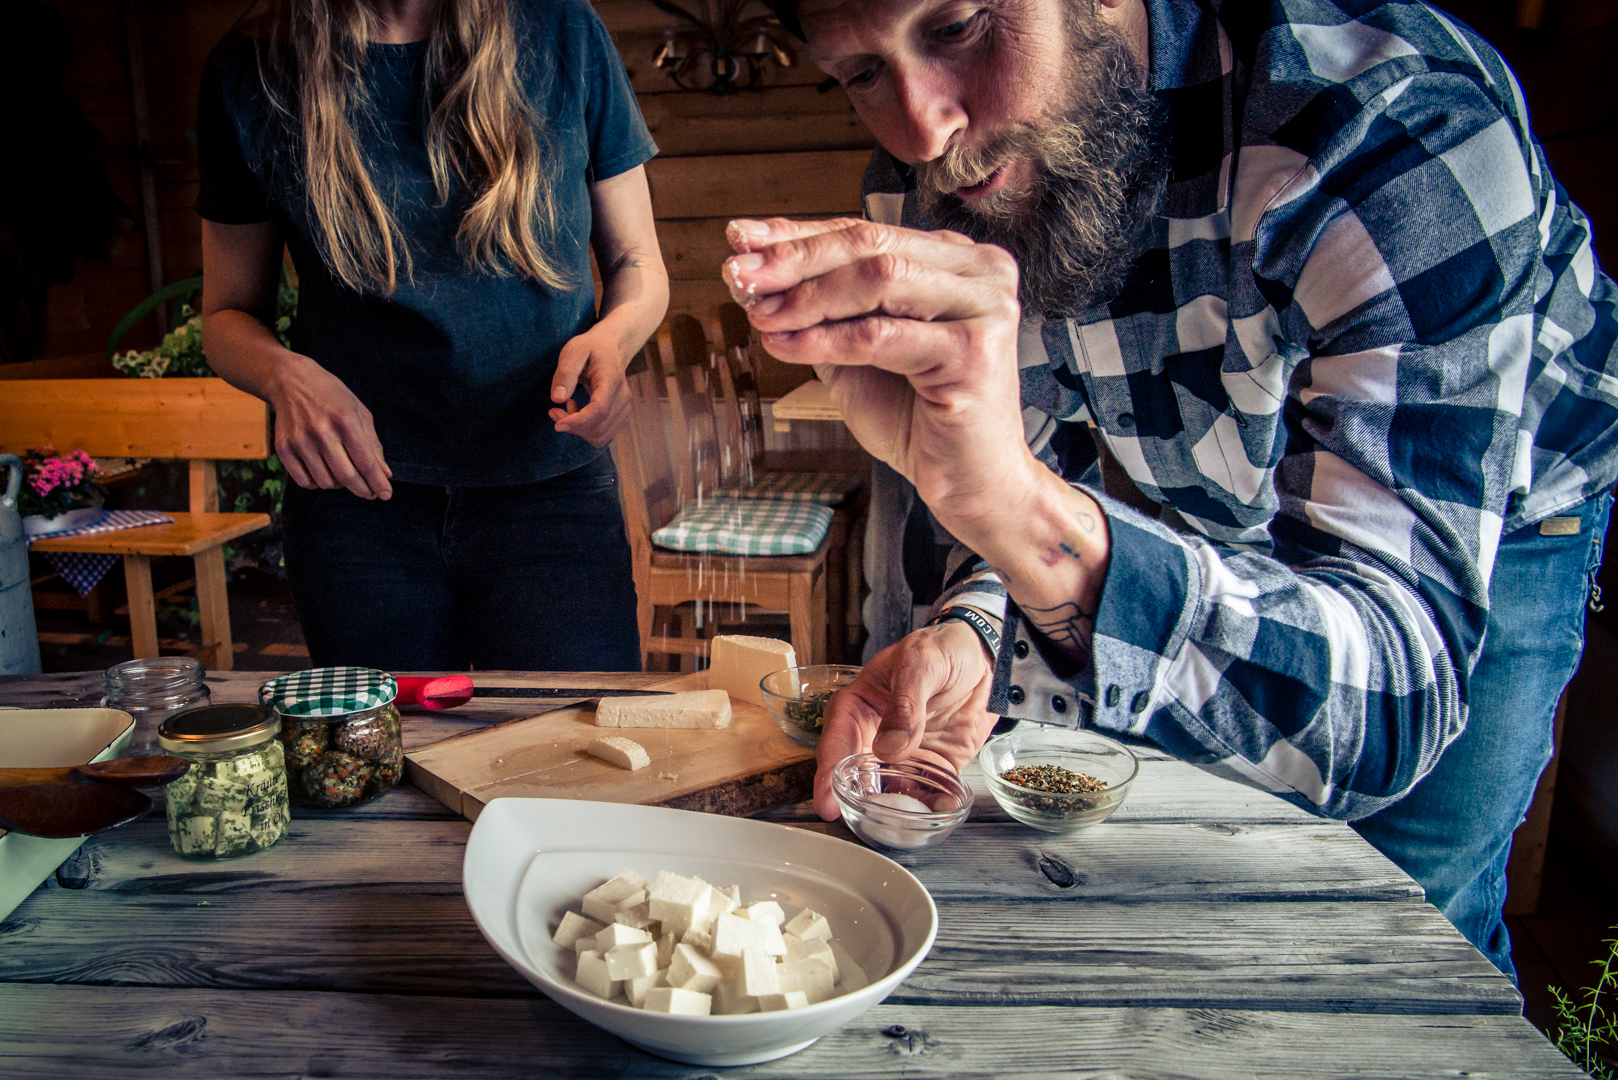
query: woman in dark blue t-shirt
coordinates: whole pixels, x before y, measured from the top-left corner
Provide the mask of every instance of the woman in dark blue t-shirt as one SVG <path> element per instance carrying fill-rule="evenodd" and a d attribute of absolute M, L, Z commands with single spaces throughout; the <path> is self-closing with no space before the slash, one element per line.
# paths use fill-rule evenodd
<path fill-rule="evenodd" d="M 611 460 L 603 449 L 628 418 L 624 369 L 664 315 L 668 294 L 643 165 L 656 152 L 608 34 L 585 0 L 275 0 L 217 46 L 207 64 L 199 101 L 205 348 L 218 374 L 275 407 L 275 448 L 296 485 L 285 497 L 286 564 L 313 663 L 408 669 L 638 670 L 636 599 Z M 269 329 L 284 245 L 300 278 L 299 314 L 287 349 Z M 591 281 L 591 248 L 602 275 L 599 314 Z"/>

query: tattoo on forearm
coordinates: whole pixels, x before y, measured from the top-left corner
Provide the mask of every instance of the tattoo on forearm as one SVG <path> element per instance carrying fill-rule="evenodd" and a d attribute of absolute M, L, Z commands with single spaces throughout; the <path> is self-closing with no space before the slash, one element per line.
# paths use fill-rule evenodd
<path fill-rule="evenodd" d="M 1076 603 L 1069 602 L 1047 609 L 1025 607 L 1021 608 L 1033 627 L 1060 649 L 1080 655 L 1087 655 L 1091 649 L 1096 612 L 1086 610 Z"/>

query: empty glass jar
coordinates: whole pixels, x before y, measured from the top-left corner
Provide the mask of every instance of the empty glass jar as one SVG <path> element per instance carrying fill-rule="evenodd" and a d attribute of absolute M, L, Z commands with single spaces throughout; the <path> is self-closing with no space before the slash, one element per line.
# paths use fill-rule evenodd
<path fill-rule="evenodd" d="M 204 668 L 196 658 L 168 656 L 132 660 L 115 665 L 105 671 L 103 706 L 129 712 L 137 722 L 126 753 L 127 757 L 162 753 L 158 746 L 158 732 L 163 722 L 180 711 L 209 703 L 209 689 L 204 683 Z"/>

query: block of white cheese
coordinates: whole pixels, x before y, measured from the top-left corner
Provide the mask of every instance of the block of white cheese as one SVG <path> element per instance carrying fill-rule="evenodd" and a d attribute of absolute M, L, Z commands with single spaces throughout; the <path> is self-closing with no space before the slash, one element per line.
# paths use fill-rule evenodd
<path fill-rule="evenodd" d="M 588 748 L 589 754 L 627 770 L 634 771 L 650 765 L 650 759 L 645 749 L 639 744 L 627 738 L 619 736 L 604 736 L 593 741 Z"/>
<path fill-rule="evenodd" d="M 644 883 L 637 885 L 634 880 L 620 876 L 612 879 L 586 894 L 582 899 L 583 914 L 602 923 L 611 923 L 618 911 L 631 909 L 647 900 Z"/>
<path fill-rule="evenodd" d="M 711 642 L 708 681 L 709 690 L 723 690 L 735 699 L 763 706 L 764 702 L 759 684 L 761 679 L 772 672 L 797 666 L 795 651 L 790 643 L 771 638 L 734 635 L 718 635 Z M 787 687 L 788 692 L 796 693 L 796 687 Z"/>
<path fill-rule="evenodd" d="M 806 1007 L 809 1003 L 807 996 L 803 991 L 794 990 L 783 993 L 762 995 L 756 999 L 762 1012 L 779 1011 Z"/>
<path fill-rule="evenodd" d="M 570 948 L 582 937 L 592 938 L 604 928 L 603 924 L 570 911 L 565 914 L 561 923 L 553 936 L 553 942 L 564 948 Z"/>
<path fill-rule="evenodd" d="M 730 697 L 720 689 L 657 695 L 604 698 L 596 710 L 596 726 L 620 728 L 717 729 L 729 728 L 731 721 Z"/>
<path fill-rule="evenodd" d="M 829 939 L 832 935 L 829 925 L 823 916 L 806 907 L 781 927 L 783 933 L 792 935 L 802 940 L 814 938 Z M 588 907 L 585 914 L 590 914 Z"/>
<path fill-rule="evenodd" d="M 623 945 L 612 949 L 604 954 L 609 980 L 620 981 L 655 975 L 657 969 L 655 964 L 656 948 L 655 942 L 647 941 Z"/>
<path fill-rule="evenodd" d="M 643 1007 L 648 1011 L 687 1015 L 711 1015 L 712 998 L 709 994 L 670 987 L 654 987 L 647 992 Z"/>
<path fill-rule="evenodd" d="M 604 956 L 598 952 L 592 950 L 579 953 L 575 981 L 584 988 L 604 999 L 610 999 L 618 994 L 621 983 L 610 978 Z"/>

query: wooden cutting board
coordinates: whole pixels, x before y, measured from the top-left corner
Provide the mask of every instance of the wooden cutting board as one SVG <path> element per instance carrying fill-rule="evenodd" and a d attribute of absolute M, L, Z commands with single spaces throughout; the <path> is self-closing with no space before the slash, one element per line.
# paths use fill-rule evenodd
<path fill-rule="evenodd" d="M 741 816 L 806 799 L 812 794 L 814 752 L 793 742 L 782 732 L 764 708 L 732 699 L 732 727 L 717 731 L 596 728 L 594 703 L 562 708 L 539 715 L 486 727 L 406 752 L 406 775 L 413 784 L 469 820 L 475 820 L 485 804 L 498 797 L 565 798 L 665 806 Z M 587 755 L 586 747 L 603 734 L 623 735 L 643 745 L 651 759 L 651 765 L 632 772 Z M 648 690 L 706 690 L 707 673 L 695 673 L 652 684 Z"/>

